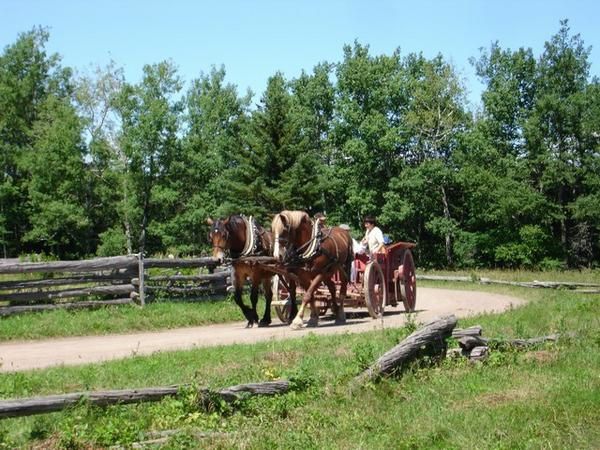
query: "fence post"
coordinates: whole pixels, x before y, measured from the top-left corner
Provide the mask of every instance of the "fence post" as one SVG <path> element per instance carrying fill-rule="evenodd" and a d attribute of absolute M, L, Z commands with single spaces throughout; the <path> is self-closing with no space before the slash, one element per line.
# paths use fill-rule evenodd
<path fill-rule="evenodd" d="M 143 254 L 141 251 L 138 255 L 138 259 L 139 281 L 139 296 L 140 306 L 145 306 L 145 294 L 144 271 L 144 267 Z"/>

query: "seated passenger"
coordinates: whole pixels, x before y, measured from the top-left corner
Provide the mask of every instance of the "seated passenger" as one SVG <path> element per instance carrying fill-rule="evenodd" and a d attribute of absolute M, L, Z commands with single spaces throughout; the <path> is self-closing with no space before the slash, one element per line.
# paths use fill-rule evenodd
<path fill-rule="evenodd" d="M 380 228 L 376 226 L 376 219 L 372 216 L 366 216 L 364 220 L 364 225 L 366 229 L 365 235 L 361 242 L 367 249 L 369 255 L 372 260 L 375 254 L 385 252 L 385 243 L 383 234 Z"/>

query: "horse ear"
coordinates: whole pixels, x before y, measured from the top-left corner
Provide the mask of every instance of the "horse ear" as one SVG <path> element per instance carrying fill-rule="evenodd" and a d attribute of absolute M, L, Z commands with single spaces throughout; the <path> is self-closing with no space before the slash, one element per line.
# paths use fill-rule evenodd
<path fill-rule="evenodd" d="M 214 223 L 213 219 L 209 217 L 206 220 L 206 224 L 210 226 L 212 226 Z"/>
<path fill-rule="evenodd" d="M 283 225 L 286 226 L 288 225 L 288 218 L 287 216 L 283 214 L 279 214 L 280 219 Z"/>

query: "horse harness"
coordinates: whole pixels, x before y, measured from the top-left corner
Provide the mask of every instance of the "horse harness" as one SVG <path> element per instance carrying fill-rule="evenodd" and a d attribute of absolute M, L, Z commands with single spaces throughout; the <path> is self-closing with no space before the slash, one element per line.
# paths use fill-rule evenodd
<path fill-rule="evenodd" d="M 285 265 L 306 268 L 315 259 L 319 256 L 324 255 L 329 259 L 329 263 L 325 266 L 324 271 L 329 271 L 332 267 L 337 265 L 339 270 L 345 270 L 340 262 L 339 246 L 335 237 L 331 236 L 332 228 L 323 229 L 319 221 L 315 220 L 313 225 L 310 239 L 297 249 L 292 248 L 286 252 Z M 331 239 L 335 247 L 335 255 L 325 248 L 322 244 L 326 239 Z"/>
<path fill-rule="evenodd" d="M 245 234 L 245 242 L 244 247 L 241 252 L 234 252 L 229 248 L 218 246 L 217 247 L 224 251 L 229 250 L 232 258 L 237 259 L 242 257 L 261 254 L 263 252 L 268 249 L 263 242 L 263 236 L 266 230 L 259 231 L 258 225 L 252 216 L 248 217 L 241 215 L 240 217 L 244 223 L 246 231 Z M 225 240 L 228 240 L 230 232 L 227 227 L 227 225 L 223 226 L 222 231 L 216 224 L 213 232 L 219 232 L 223 233 Z"/>

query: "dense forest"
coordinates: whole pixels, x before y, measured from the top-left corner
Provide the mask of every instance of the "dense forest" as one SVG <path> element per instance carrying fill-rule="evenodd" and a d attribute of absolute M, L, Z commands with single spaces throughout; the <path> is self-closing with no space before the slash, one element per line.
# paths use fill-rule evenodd
<path fill-rule="evenodd" d="M 302 209 L 311 213 L 326 212 L 329 224 L 348 223 L 359 236 L 362 216 L 376 215 L 383 230 L 396 240 L 416 241 L 419 267 L 595 267 L 600 260 L 600 80 L 590 77 L 589 51 L 580 35 L 572 34 L 565 19 L 537 56 L 528 48 L 511 50 L 494 43 L 470 61 L 484 85 L 481 109 L 469 110 L 465 86 L 453 65 L 441 55 L 429 59 L 420 54 L 372 55 L 368 45 L 356 42 L 343 48 L 340 62 L 322 62 L 291 80 L 276 72 L 267 81 L 266 90 L 254 101 L 251 93 L 240 95 L 236 86 L 226 82 L 225 68 L 215 68 L 184 85 L 172 61 L 145 65 L 142 80 L 132 85 L 114 63 L 83 75 L 61 65 L 60 55 L 47 53 L 48 31 L 40 27 L 21 34 L 0 53 L 0 257 L 14 257 L 33 253 L 65 259 L 132 252 L 197 254 L 207 249 L 206 217 L 240 213 L 257 216 L 265 225 L 272 214 L 284 209 Z"/>

